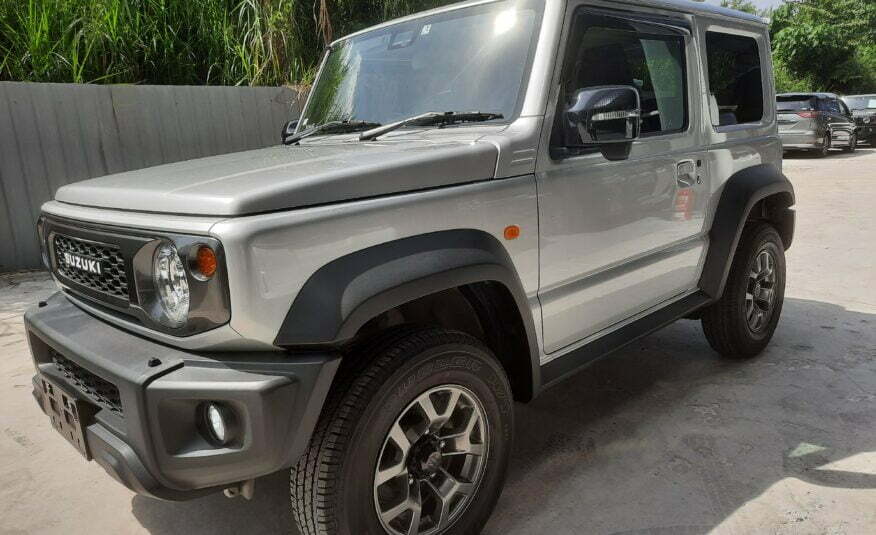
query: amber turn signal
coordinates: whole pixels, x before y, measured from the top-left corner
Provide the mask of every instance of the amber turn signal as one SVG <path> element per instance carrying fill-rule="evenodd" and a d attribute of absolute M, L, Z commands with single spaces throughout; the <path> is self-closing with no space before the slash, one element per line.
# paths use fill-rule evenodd
<path fill-rule="evenodd" d="M 520 237 L 521 233 L 521 228 L 516 225 L 511 225 L 506 227 L 504 231 L 504 236 L 506 240 L 514 240 Z"/>
<path fill-rule="evenodd" d="M 198 274 L 204 278 L 207 279 L 211 278 L 217 271 L 218 265 L 217 259 L 214 251 L 209 247 L 205 245 L 202 245 L 198 247 L 196 255 L 196 269 Z"/>

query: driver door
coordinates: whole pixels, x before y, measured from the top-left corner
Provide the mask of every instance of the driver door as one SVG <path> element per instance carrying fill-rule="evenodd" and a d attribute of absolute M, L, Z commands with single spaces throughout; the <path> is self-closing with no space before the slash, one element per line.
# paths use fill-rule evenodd
<path fill-rule="evenodd" d="M 698 65 L 686 19 L 680 18 L 675 26 L 664 19 L 652 22 L 646 13 L 636 17 L 582 7 L 570 11 L 571 22 L 561 77 L 550 156 L 540 159 L 538 179 L 541 248 L 540 263 L 541 280 L 539 297 L 543 313 L 544 352 L 557 353 L 581 340 L 596 335 L 621 322 L 695 288 L 705 247 L 704 220 L 710 186 L 701 131 L 699 95 L 689 87 L 697 87 Z M 642 136 L 631 144 L 628 158 L 617 161 L 607 159 L 598 148 L 569 151 L 562 147 L 561 120 L 570 95 L 579 89 L 609 85 L 633 86 L 639 92 L 642 110 Z"/>

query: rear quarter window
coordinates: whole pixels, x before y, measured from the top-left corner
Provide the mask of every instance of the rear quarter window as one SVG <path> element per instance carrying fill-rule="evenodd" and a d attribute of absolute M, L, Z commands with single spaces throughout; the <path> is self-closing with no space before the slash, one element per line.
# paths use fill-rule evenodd
<path fill-rule="evenodd" d="M 752 37 L 709 31 L 706 35 L 706 45 L 712 121 L 715 126 L 721 126 L 759 122 L 764 116 L 764 99 L 762 69 L 757 41 Z"/>
<path fill-rule="evenodd" d="M 777 97 L 777 111 L 811 111 L 817 109 L 816 100 L 815 98 L 808 98 L 796 96 L 796 97 L 781 97 Z"/>

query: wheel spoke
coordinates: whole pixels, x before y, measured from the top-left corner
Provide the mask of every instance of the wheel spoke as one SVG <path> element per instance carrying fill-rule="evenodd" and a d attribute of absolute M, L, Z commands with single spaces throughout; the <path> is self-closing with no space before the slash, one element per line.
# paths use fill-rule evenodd
<path fill-rule="evenodd" d="M 411 443 L 405 432 L 397 421 L 393 426 L 390 431 L 389 437 L 402 452 L 405 457 L 408 453 L 411 447 Z"/>
<path fill-rule="evenodd" d="M 768 308 L 772 300 L 773 290 L 768 288 L 761 287 L 758 293 L 758 300 L 762 308 Z"/>
<path fill-rule="evenodd" d="M 428 394 L 422 396 L 418 399 L 418 403 L 424 412 L 429 422 L 430 430 L 437 431 L 441 429 L 451 417 L 457 405 L 460 395 L 459 391 L 454 390 L 450 392 L 450 397 L 446 406 L 443 411 L 439 412 L 434 405 L 431 398 Z"/>
<path fill-rule="evenodd" d="M 412 508 L 412 504 L 410 498 L 408 498 L 391 508 L 385 511 L 382 511 L 380 514 L 384 521 L 384 522 L 389 523 L 400 515 L 404 513 Z"/>
<path fill-rule="evenodd" d="M 458 495 L 467 496 L 471 494 L 474 490 L 474 485 L 457 479 L 443 468 L 441 472 L 444 480 L 438 485 L 428 482 L 440 504 L 440 509 L 438 524 L 440 530 L 448 525 L 450 518 L 450 508 Z"/>
<path fill-rule="evenodd" d="M 467 437 L 458 437 L 448 440 L 448 445 L 442 454 L 444 456 L 469 455 L 482 456 L 485 450 L 484 449 L 483 444 L 472 443 Z"/>
<path fill-rule="evenodd" d="M 396 478 L 408 474 L 407 468 L 404 457 L 397 464 L 382 470 L 378 470 L 375 480 L 376 487 Z"/>
<path fill-rule="evenodd" d="M 422 508 L 422 504 L 420 482 L 416 481 L 411 484 L 409 492 L 409 503 L 411 504 L 412 518 L 406 535 L 417 535 L 419 532 L 419 526 L 421 518 Z"/>

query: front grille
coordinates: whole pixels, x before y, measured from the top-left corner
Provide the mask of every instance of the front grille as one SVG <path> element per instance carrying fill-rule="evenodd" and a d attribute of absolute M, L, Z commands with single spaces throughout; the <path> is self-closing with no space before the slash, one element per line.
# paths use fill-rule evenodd
<path fill-rule="evenodd" d="M 53 362 L 60 373 L 93 402 L 120 416 L 124 415 L 118 388 L 114 384 L 99 377 L 53 350 L 50 350 Z"/>
<path fill-rule="evenodd" d="M 54 234 L 54 241 L 56 268 L 59 275 L 76 284 L 127 301 L 129 298 L 129 289 L 124 258 L 119 248 L 109 245 L 73 238 L 59 234 Z M 97 274 L 67 266 L 64 260 L 64 253 L 70 253 L 96 260 L 101 263 L 101 273 Z"/>

